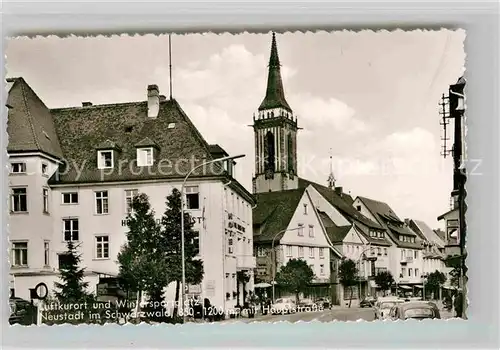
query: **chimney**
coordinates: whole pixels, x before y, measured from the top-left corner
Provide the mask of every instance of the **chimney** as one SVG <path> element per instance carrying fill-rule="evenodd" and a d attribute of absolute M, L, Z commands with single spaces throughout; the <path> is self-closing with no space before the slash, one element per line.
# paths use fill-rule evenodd
<path fill-rule="evenodd" d="M 92 106 L 92 102 L 87 102 L 89 101 L 85 102 L 82 102 L 82 107 L 87 107 Z"/>
<path fill-rule="evenodd" d="M 164 95 L 159 95 L 159 101 L 161 102 L 166 101 L 166 96 Z"/>
<path fill-rule="evenodd" d="M 160 99 L 158 86 L 153 84 L 154 85 L 148 85 L 147 94 L 148 100 L 148 117 L 152 118 L 156 118 L 158 116 L 159 108 L 159 103 Z"/>
<path fill-rule="evenodd" d="M 409 218 L 405 218 L 404 221 L 406 226 L 409 226 L 410 224 L 410 219 Z"/>
<path fill-rule="evenodd" d="M 335 187 L 335 192 L 340 196 L 342 196 L 343 192 L 343 187 Z"/>

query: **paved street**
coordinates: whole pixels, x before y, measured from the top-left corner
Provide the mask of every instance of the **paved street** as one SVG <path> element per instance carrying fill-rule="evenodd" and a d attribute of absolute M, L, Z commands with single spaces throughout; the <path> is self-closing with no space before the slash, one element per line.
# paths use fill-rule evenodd
<path fill-rule="evenodd" d="M 223 321 L 225 323 L 246 322 L 244 323 L 257 322 L 269 322 L 286 321 L 293 322 L 302 321 L 307 322 L 311 321 L 330 322 L 335 320 L 342 321 L 356 321 L 360 319 L 368 321 L 374 320 L 374 311 L 370 308 L 342 308 L 338 307 L 330 310 L 325 310 L 321 312 L 303 312 L 286 315 L 264 315 L 256 317 L 252 319 L 246 318 L 234 319 Z"/>
<path fill-rule="evenodd" d="M 263 315 L 250 319 L 245 317 L 223 321 L 223 323 L 231 323 L 242 322 L 246 323 L 257 322 L 272 322 L 285 321 L 294 322 L 301 321 L 308 322 L 313 321 L 326 322 L 330 322 L 335 320 L 340 321 L 355 321 L 359 320 L 372 321 L 374 320 L 374 312 L 372 308 L 362 308 L 354 307 L 350 308 L 340 307 L 335 307 L 330 310 L 326 310 L 319 312 L 302 312 L 286 315 Z M 441 318 L 444 319 L 453 318 L 453 313 L 444 310 L 441 308 Z"/>

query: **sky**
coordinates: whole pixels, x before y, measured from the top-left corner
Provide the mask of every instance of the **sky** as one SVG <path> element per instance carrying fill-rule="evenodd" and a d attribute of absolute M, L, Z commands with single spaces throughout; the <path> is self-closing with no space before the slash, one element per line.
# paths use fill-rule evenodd
<path fill-rule="evenodd" d="M 433 228 L 443 227 L 436 217 L 449 210 L 452 185 L 452 160 L 441 156 L 442 132 L 438 110 L 441 95 L 464 73 L 465 54 L 463 44 L 466 31 L 443 30 L 437 31 L 352 31 L 292 33 L 276 34 L 286 98 L 298 119 L 298 175 L 325 185 L 332 167 L 338 185 L 354 197 L 359 195 L 388 203 L 400 218 L 412 218 L 424 221 Z M 245 154 L 238 162 L 236 177 L 251 192 L 254 169 L 254 153 L 252 118 L 264 97 L 272 34 L 246 34 L 204 34 L 172 35 L 172 94 L 208 142 L 220 144 L 230 155 Z M 79 106 L 84 101 L 100 104 L 146 100 L 148 84 L 158 84 L 161 94 L 169 96 L 169 48 L 167 35 L 125 36 L 105 37 L 47 37 L 9 39 L 7 47 L 7 77 L 22 76 L 49 108 Z"/>

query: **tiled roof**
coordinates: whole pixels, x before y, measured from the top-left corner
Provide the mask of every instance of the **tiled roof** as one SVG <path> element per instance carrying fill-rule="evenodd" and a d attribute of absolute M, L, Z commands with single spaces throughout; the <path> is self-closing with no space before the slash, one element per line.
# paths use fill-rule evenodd
<path fill-rule="evenodd" d="M 445 216 L 446 216 L 450 214 L 455 211 L 458 211 L 458 207 L 453 209 L 452 209 L 441 215 L 436 219 L 439 221 L 445 218 Z"/>
<path fill-rule="evenodd" d="M 387 228 L 387 234 L 399 247 L 413 249 L 422 249 L 422 243 L 415 232 L 412 231 L 396 214 L 387 203 L 378 201 L 364 197 L 358 197 L 365 205 L 368 209 L 377 219 L 380 224 Z M 400 234 L 408 236 L 415 237 L 415 242 L 407 242 L 399 240 L 399 236 Z M 400 223 L 403 226 L 399 226 Z"/>
<path fill-rule="evenodd" d="M 273 32 L 272 39 L 271 52 L 270 56 L 269 65 L 268 79 L 266 93 L 265 97 L 258 109 L 259 111 L 267 109 L 278 108 L 280 107 L 285 109 L 290 112 L 292 111 L 285 97 L 283 85 L 281 76 L 280 67 L 280 63 L 279 59 L 275 35 Z"/>
<path fill-rule="evenodd" d="M 446 237 L 445 232 L 439 229 L 435 229 L 437 230 L 433 230 L 435 234 L 445 242 L 446 242 Z"/>
<path fill-rule="evenodd" d="M 253 210 L 254 242 L 271 242 L 275 236 L 276 242 L 283 237 L 284 232 L 277 236 L 279 232 L 287 228 L 306 189 L 301 189 L 263 193 L 255 194 L 257 205 Z"/>
<path fill-rule="evenodd" d="M 318 211 L 319 216 L 326 230 L 328 236 L 331 242 L 335 244 L 335 243 L 342 242 L 348 233 L 352 226 L 353 225 L 341 226 L 337 226 L 324 211 Z"/>
<path fill-rule="evenodd" d="M 153 147 L 159 150 L 160 149 L 159 145 L 148 137 L 146 137 L 134 145 L 138 148 L 143 147 Z"/>
<path fill-rule="evenodd" d="M 426 241 L 427 241 L 427 239 L 426 237 L 421 231 L 418 227 L 414 220 L 405 219 L 405 221 L 407 220 L 410 228 L 421 240 Z"/>
<path fill-rule="evenodd" d="M 386 224 L 389 229 L 399 235 L 399 234 L 413 237 L 417 237 L 417 234 L 407 226 L 405 224 L 401 227 L 399 226 L 395 226 L 389 222 Z"/>
<path fill-rule="evenodd" d="M 50 179 L 50 184 L 98 182 L 132 180 L 177 178 L 184 177 L 192 167 L 191 160 L 195 159 L 194 164 L 200 164 L 202 160 L 212 159 L 209 146 L 175 100 L 161 101 L 157 118 L 149 118 L 147 114 L 147 102 L 135 102 L 72 108 L 55 109 L 51 110 L 63 153 L 68 165 L 67 169 L 59 174 L 59 178 L 54 177 Z M 138 167 L 136 161 L 136 145 L 149 140 L 156 144 L 160 150 L 152 167 Z M 96 149 L 106 145 L 110 147 L 117 145 L 120 149 L 114 162 L 114 171 L 97 169 L 97 156 Z M 222 175 L 222 173 L 208 166 L 205 171 L 201 169 L 192 175 Z"/>
<path fill-rule="evenodd" d="M 370 228 L 377 229 L 382 229 L 384 228 L 377 223 L 364 216 L 353 207 L 350 200 L 350 196 L 345 199 L 345 195 L 339 196 L 334 190 L 327 187 L 299 177 L 299 187 L 303 188 L 307 187 L 311 185 L 333 206 L 342 213 L 346 215 L 348 220 L 353 221 L 357 221 Z"/>
<path fill-rule="evenodd" d="M 41 100 L 25 81 L 23 78 L 11 78 L 6 81 L 11 84 L 6 103 L 9 108 L 8 115 L 7 130 L 9 137 L 7 149 L 8 153 L 17 152 L 42 152 L 57 158 L 62 158 L 63 154 L 59 142 L 52 118 L 49 110 Z"/>
<path fill-rule="evenodd" d="M 380 217 L 376 219 L 378 219 L 379 223 L 384 224 L 386 221 L 403 222 L 390 207 L 389 205 L 383 202 L 377 201 L 366 197 L 358 196 L 359 199 L 365 204 L 369 211 L 373 213 L 378 215 Z M 382 220 L 382 218 L 385 219 L 386 220 Z"/>
<path fill-rule="evenodd" d="M 95 149 L 98 150 L 114 150 L 121 151 L 121 147 L 116 143 L 108 139 L 96 146 Z"/>
<path fill-rule="evenodd" d="M 370 236 L 370 228 L 358 222 L 354 224 L 357 230 L 367 241 L 369 243 L 376 246 L 391 246 L 391 244 L 387 238 L 383 237 L 384 238 Z M 383 233 L 386 233 L 385 229 Z"/>
<path fill-rule="evenodd" d="M 412 220 L 410 221 L 414 222 L 418 229 L 425 237 L 428 241 L 435 243 L 437 247 L 442 248 L 444 248 L 445 244 L 445 242 L 441 237 L 437 235 L 435 231 L 430 228 L 425 222 L 418 220 Z"/>
<path fill-rule="evenodd" d="M 348 193 L 344 193 L 343 195 L 342 193 L 342 199 L 350 205 L 352 206 L 352 205 L 354 201 L 353 197 L 349 194 Z"/>
<path fill-rule="evenodd" d="M 344 215 L 346 219 L 360 229 L 358 230 L 368 242 L 375 245 L 390 246 L 390 242 L 385 238 L 374 238 L 369 235 L 369 230 L 384 230 L 386 229 L 379 224 L 371 220 L 363 215 L 352 206 L 352 197 L 344 194 L 341 196 L 334 190 L 325 186 L 318 184 L 302 178 L 299 178 L 299 187 L 304 188 L 311 185 L 335 208 L 342 214 Z"/>
<path fill-rule="evenodd" d="M 209 150 L 213 157 L 214 158 L 219 158 L 228 156 L 228 154 L 220 145 L 216 144 L 211 144 L 213 145 L 209 145 Z"/>
<path fill-rule="evenodd" d="M 127 181 L 161 179 L 176 179 L 183 178 L 193 166 L 212 159 L 210 147 L 175 100 L 161 101 L 157 118 L 147 117 L 147 101 L 56 109 L 48 109 L 23 78 L 7 79 L 10 86 L 7 103 L 9 110 L 8 118 L 9 152 L 25 152 L 40 151 L 61 159 L 65 164 L 49 180 L 49 185 L 89 183 L 113 181 Z M 138 145 L 154 146 L 158 150 L 154 165 L 149 167 L 136 167 L 136 149 Z M 115 149 L 114 169 L 97 170 L 97 149 Z M 221 178 L 231 178 L 219 163 L 193 171 L 193 177 L 210 176 Z M 233 179 L 229 186 L 253 204 L 256 199 L 237 181 Z"/>
<path fill-rule="evenodd" d="M 399 240 L 398 234 L 395 232 L 389 229 L 388 231 L 389 236 L 395 241 L 398 247 L 412 249 L 423 249 L 422 239 L 416 238 L 415 242 L 411 242 L 403 241 Z"/>

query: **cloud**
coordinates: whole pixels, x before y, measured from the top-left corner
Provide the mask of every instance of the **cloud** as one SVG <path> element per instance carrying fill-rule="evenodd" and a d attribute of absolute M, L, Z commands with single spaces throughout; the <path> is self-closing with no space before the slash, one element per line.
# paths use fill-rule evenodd
<path fill-rule="evenodd" d="M 239 162 L 237 174 L 241 174 L 240 180 L 247 188 L 251 190 L 251 175 L 254 170 L 254 156 L 253 131 L 249 126 L 253 121 L 252 117 L 265 93 L 265 85 L 267 81 L 267 60 L 263 54 L 254 54 L 241 44 L 233 44 L 211 55 L 205 60 L 198 60 L 181 66 L 176 69 L 174 77 L 176 92 L 183 108 L 209 143 L 217 143 L 231 154 L 243 153 L 247 156 Z M 285 65 L 281 69 L 282 77 L 285 83 L 294 76 L 296 70 Z M 160 66 L 155 69 L 155 75 L 164 76 L 167 72 L 167 67 Z"/>
<path fill-rule="evenodd" d="M 344 102 L 340 100 L 333 98 L 324 99 L 319 97 L 312 96 L 311 94 L 303 94 L 301 95 L 292 95 L 290 99 L 291 104 L 299 121 L 306 130 L 317 130 L 320 128 L 328 127 L 331 132 L 340 131 L 347 133 L 357 133 L 367 131 L 369 127 L 361 120 L 355 118 L 356 111 Z"/>
<path fill-rule="evenodd" d="M 265 89 L 265 80 L 267 76 L 267 61 L 263 54 L 254 54 L 241 44 L 233 44 L 210 56 L 205 60 L 199 60 L 177 68 L 174 73 L 175 86 L 177 93 L 186 102 L 202 102 L 222 108 L 232 107 L 236 103 L 246 105 L 247 109 L 256 110 L 258 101 Z M 287 66 L 282 66 L 282 77 L 285 82 L 295 75 L 295 70 Z M 166 66 L 158 66 L 155 75 L 164 76 L 168 73 Z"/>
<path fill-rule="evenodd" d="M 362 145 L 358 153 L 348 152 L 344 155 L 333 154 L 331 162 L 328 154 L 319 157 L 313 148 L 301 149 L 299 156 L 299 171 L 302 176 L 326 185 L 331 163 L 336 180 L 336 186 L 343 186 L 345 191 L 352 192 L 353 196 L 360 195 L 387 202 L 399 215 L 424 220 L 432 226 L 438 226 L 436 208 L 441 207 L 445 212 L 448 205 L 448 200 L 451 189 L 451 176 L 452 166 L 449 159 L 440 158 L 438 142 L 429 130 L 418 127 L 410 129 L 395 131 L 374 142 L 366 142 L 364 138 L 357 139 Z"/>

